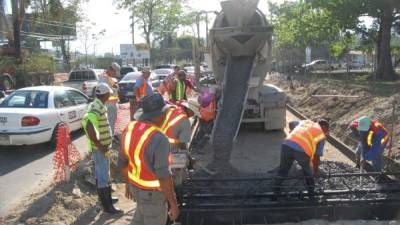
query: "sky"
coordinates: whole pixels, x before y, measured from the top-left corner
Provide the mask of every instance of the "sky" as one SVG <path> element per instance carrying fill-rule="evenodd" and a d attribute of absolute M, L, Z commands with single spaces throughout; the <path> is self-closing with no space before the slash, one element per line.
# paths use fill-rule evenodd
<path fill-rule="evenodd" d="M 132 42 L 130 25 L 129 12 L 126 10 L 117 9 L 116 5 L 113 4 L 113 0 L 89 0 L 89 2 L 83 6 L 86 15 L 90 22 L 95 22 L 96 24 L 93 28 L 91 33 L 97 33 L 103 29 L 107 30 L 106 31 L 105 35 L 96 42 L 96 54 L 103 54 L 107 52 L 117 54 L 119 54 L 119 44 L 128 44 Z M 190 6 L 195 9 L 202 10 L 220 10 L 220 4 L 221 0 L 190 0 Z M 84 52 L 83 43 L 79 39 L 79 29 L 78 31 L 78 41 L 75 41 L 71 46 L 72 51 L 78 50 L 76 51 Z M 260 0 L 259 7 L 264 13 L 268 12 L 268 5 L 267 0 Z M 144 42 L 139 29 L 136 29 L 135 42 L 136 43 Z M 92 44 L 88 52 L 92 54 L 94 50 L 94 44 Z M 285 0 L 272 0 L 272 2 L 282 2 Z"/>

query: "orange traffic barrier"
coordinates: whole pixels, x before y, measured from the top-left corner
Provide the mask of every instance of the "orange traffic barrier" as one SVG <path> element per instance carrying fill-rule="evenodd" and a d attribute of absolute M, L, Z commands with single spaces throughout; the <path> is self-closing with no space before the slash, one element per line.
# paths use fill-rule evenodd
<path fill-rule="evenodd" d="M 63 181 L 69 181 L 70 172 L 76 169 L 77 162 L 81 159 L 81 155 L 74 144 L 72 143 L 70 135 L 70 130 L 66 124 L 60 124 L 57 129 L 57 141 L 56 150 L 53 158 L 54 170 L 55 168 L 54 181 L 57 183 Z"/>

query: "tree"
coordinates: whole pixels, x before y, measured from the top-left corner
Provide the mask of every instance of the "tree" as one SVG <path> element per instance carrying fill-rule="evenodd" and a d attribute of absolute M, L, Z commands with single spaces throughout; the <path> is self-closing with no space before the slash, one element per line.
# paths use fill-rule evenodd
<path fill-rule="evenodd" d="M 64 64 L 66 64 L 69 70 L 70 64 L 70 57 L 69 40 L 68 36 L 76 36 L 76 23 L 82 20 L 82 14 L 80 10 L 80 6 L 85 0 L 32 0 L 31 6 L 33 13 L 33 20 L 31 25 L 33 30 L 40 31 L 46 35 L 48 35 L 55 45 L 60 47 L 63 58 Z"/>
<path fill-rule="evenodd" d="M 342 46 L 339 46 L 344 35 L 342 34 L 337 20 L 334 19 L 329 11 L 321 9 L 319 10 L 314 10 L 311 4 L 302 1 L 296 2 L 287 2 L 276 4 L 270 3 L 271 22 L 274 27 L 274 47 L 273 52 L 276 57 L 287 66 L 292 66 L 304 62 L 305 50 L 307 47 L 311 47 L 315 48 L 328 46 L 332 51 L 338 51 L 338 47 L 343 48 Z"/>
<path fill-rule="evenodd" d="M 390 46 L 391 40 L 391 32 L 396 23 L 400 23 L 400 1 L 396 0 L 316 0 L 307 0 L 307 2 L 311 3 L 315 9 L 321 9 L 328 10 L 336 20 L 340 21 L 340 26 L 342 30 L 350 29 L 356 31 L 357 33 L 364 34 L 368 32 L 368 31 L 360 20 L 360 16 L 368 16 L 374 18 L 378 26 L 377 31 L 371 37 L 365 36 L 375 41 L 377 51 L 377 67 L 375 72 L 376 78 L 386 80 L 392 80 L 397 79 L 392 63 Z"/>
<path fill-rule="evenodd" d="M 13 0 L 12 2 L 11 0 L 12 16 L 12 22 L 13 32 L 12 39 L 10 40 L 13 47 L 14 47 L 14 51 L 15 57 L 21 61 L 22 60 L 21 55 L 21 29 L 24 17 L 25 17 L 25 11 L 28 6 L 30 2 L 29 0 Z"/>
<path fill-rule="evenodd" d="M 185 8 L 186 2 L 188 0 L 116 0 L 121 8 L 129 9 L 134 16 L 135 20 L 133 25 L 137 23 L 142 30 L 147 44 L 150 46 L 155 41 L 162 40 L 166 36 L 173 34 L 178 27 L 187 25 L 192 23 L 191 11 Z"/>

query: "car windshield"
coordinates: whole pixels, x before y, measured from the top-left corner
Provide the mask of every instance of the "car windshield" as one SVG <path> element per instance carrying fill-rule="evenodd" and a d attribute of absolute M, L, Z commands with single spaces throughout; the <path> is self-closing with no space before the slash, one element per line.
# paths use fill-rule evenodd
<path fill-rule="evenodd" d="M 89 70 L 85 70 L 81 71 L 75 71 L 71 72 L 69 79 L 69 81 L 82 81 L 91 80 L 95 80 L 97 79 L 95 73 L 93 71 Z"/>
<path fill-rule="evenodd" d="M 143 74 L 139 72 L 135 72 L 133 73 L 129 73 L 125 76 L 124 77 L 121 81 L 134 81 L 142 75 Z"/>
<path fill-rule="evenodd" d="M 48 95 L 49 93 L 45 91 L 25 90 L 20 90 L 22 91 L 17 91 L 13 93 L 9 96 L 0 104 L 0 108 L 47 108 L 48 106 Z"/>
<path fill-rule="evenodd" d="M 134 72 L 134 69 L 131 67 L 122 67 L 120 73 L 122 75 L 124 75 L 131 72 Z"/>

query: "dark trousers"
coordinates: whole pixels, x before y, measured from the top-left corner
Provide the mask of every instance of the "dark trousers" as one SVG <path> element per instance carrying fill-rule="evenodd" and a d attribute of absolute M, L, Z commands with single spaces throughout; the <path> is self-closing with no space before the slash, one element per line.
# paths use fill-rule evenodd
<path fill-rule="evenodd" d="M 293 149 L 286 145 L 282 145 L 281 147 L 281 151 L 280 162 L 278 173 L 277 175 L 280 177 L 287 177 L 290 170 L 294 161 L 298 161 L 296 162 L 301 166 L 304 176 L 307 176 L 306 180 L 306 184 L 308 188 L 309 193 L 313 192 L 314 190 L 315 183 L 314 182 L 312 170 L 310 164 L 310 157 L 306 154 L 304 152 L 300 152 Z M 273 188 L 275 192 L 279 192 L 281 188 L 280 187 L 283 181 L 283 179 L 275 178 L 274 181 L 274 186 Z"/>

